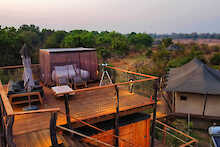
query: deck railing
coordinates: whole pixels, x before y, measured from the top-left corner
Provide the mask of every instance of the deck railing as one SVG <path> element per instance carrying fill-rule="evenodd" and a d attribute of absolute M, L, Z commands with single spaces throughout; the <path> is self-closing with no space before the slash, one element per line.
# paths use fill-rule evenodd
<path fill-rule="evenodd" d="M 23 70 L 23 65 L 16 65 L 14 66 L 8 66 L 0 67 L 0 74 L 1 80 L 3 84 L 6 84 L 10 81 L 9 80 L 17 81 L 22 80 Z M 35 80 L 39 80 L 40 78 L 40 68 L 39 64 L 32 64 L 31 67 L 33 76 Z"/>
<path fill-rule="evenodd" d="M 93 141 L 99 144 L 109 147 L 115 147 L 113 145 L 106 143 L 97 139 L 83 134 L 73 130 L 60 126 L 57 126 L 57 128 L 62 129 L 60 130 L 66 131 L 70 133 L 75 134 L 79 136 L 87 139 L 91 141 Z"/>
<path fill-rule="evenodd" d="M 142 83 L 140 82 L 151 81 L 159 78 L 154 76 L 138 73 L 129 71 L 114 67 L 108 66 L 104 68 L 107 68 L 111 70 L 116 70 L 117 72 L 121 72 L 124 74 L 130 74 L 141 77 L 133 80 L 129 80 L 129 78 L 123 79 L 123 81 L 116 81 L 107 85 L 104 85 L 87 88 L 73 90 L 72 92 L 67 92 L 59 93 L 59 95 L 64 95 L 65 99 L 66 117 L 67 122 L 67 126 L 71 126 L 70 117 L 72 117 L 72 119 L 77 119 L 70 116 L 69 107 L 72 107 L 70 106 L 69 105 L 68 98 L 70 94 L 74 94 L 82 92 L 89 91 L 98 90 L 106 88 L 111 88 L 115 89 L 115 96 L 116 98 L 114 99 L 115 107 L 115 126 L 114 135 L 110 134 L 103 130 L 93 126 L 87 123 L 80 120 L 77 121 L 79 121 L 85 125 L 92 128 L 97 130 L 98 131 L 103 135 L 106 134 L 113 138 L 111 143 L 113 143 L 113 145 L 118 146 L 120 141 L 124 144 L 129 147 L 130 146 L 134 147 L 137 146 L 141 146 L 137 144 L 133 144 L 128 141 L 121 138 L 117 132 L 119 132 L 119 98 L 120 100 L 119 93 L 119 87 L 126 86 L 130 86 L 131 84 Z M 96 135 L 100 138 L 98 139 L 101 140 L 105 137 L 103 136 Z M 113 73 L 112 78 L 113 78 L 112 81 L 114 81 L 113 79 L 115 78 Z M 155 103 L 152 101 L 151 105 L 153 105 Z M 70 129 L 69 127 L 67 128 Z"/>
<path fill-rule="evenodd" d="M 116 142 L 116 146 L 118 146 L 118 144 L 119 140 L 120 140 L 126 144 L 129 144 L 126 146 L 137 146 L 139 145 L 134 145 L 120 138 L 118 132 L 117 134 L 119 128 L 119 124 L 118 120 L 119 116 L 119 99 L 118 95 L 119 91 L 119 87 L 124 86 L 122 85 L 130 87 L 132 84 L 136 84 L 141 83 L 147 81 L 151 81 L 159 78 L 154 76 L 138 73 L 129 71 L 114 67 L 109 66 L 105 67 L 108 68 L 108 69 L 118 71 L 116 72 L 121 72 L 127 76 L 127 79 L 122 81 L 116 81 L 112 84 L 110 84 L 102 86 L 98 86 L 87 88 L 74 90 L 73 93 L 88 91 L 92 90 L 96 90 L 106 88 L 115 88 L 116 93 L 116 97 L 115 101 L 116 105 L 116 123 L 115 121 L 116 127 L 115 131 L 116 133 L 111 137 L 115 138 Z M 56 113 L 52 113 L 50 124 L 51 128 L 51 137 L 52 145 L 55 144 L 57 144 L 56 133 L 57 132 L 53 130 L 56 130 L 56 117 L 57 117 Z M 68 113 L 65 114 L 67 118 L 67 125 L 71 126 L 70 125 L 70 116 L 68 110 L 69 104 L 65 102 L 65 107 Z M 9 67 L 0 67 L 0 71 L 1 69 L 3 70 L 7 69 L 8 70 L 13 70 L 14 68 L 19 69 L 23 67 L 22 64 L 21 66 Z M 128 75 L 130 74 L 134 76 L 140 76 L 137 78 L 132 79 L 134 80 L 129 80 Z M 62 93 L 63 95 L 67 95 L 72 94 L 68 92 L 66 93 Z M 107 132 L 103 130 L 99 132 L 105 133 Z M 22 113 L 18 113 L 17 115 L 22 115 Z M 36 67 L 39 67 L 39 65 L 36 65 Z M 12 120 L 12 126 L 14 120 Z M 115 78 L 114 74 L 113 77 L 114 78 Z M 9 108 L 9 112 L 10 114 L 10 110 Z M 36 111 L 32 112 L 35 113 L 35 112 Z M 15 114 L 13 113 L 12 113 L 13 115 Z"/>
<path fill-rule="evenodd" d="M 100 144 L 106 143 L 107 145 L 108 143 L 107 147 L 109 145 L 114 146 L 114 142 L 109 142 L 107 143 L 102 140 L 106 137 L 107 137 L 107 136 L 112 138 L 112 140 L 116 139 L 120 139 L 118 140 L 125 145 L 127 146 L 125 147 L 139 147 L 139 145 L 138 144 L 134 144 L 130 142 L 125 139 L 124 139 L 119 136 L 117 136 L 112 133 L 106 131 L 97 127 L 82 120 L 76 118 L 72 116 L 71 117 L 70 115 L 71 119 L 73 119 L 82 124 L 81 126 L 86 126 L 95 130 L 99 132 L 101 134 L 99 135 L 98 133 L 97 137 L 95 137 L 91 139 L 87 137 L 85 137 L 85 138 L 94 142 L 95 142 L 96 145 L 100 143 L 100 142 L 95 141 L 97 140 L 102 142 L 104 142 Z M 61 111 L 58 113 L 60 113 L 64 115 L 67 115 Z M 63 128 L 59 127 L 57 127 L 61 129 Z M 74 134 L 78 134 L 73 132 L 72 132 Z M 66 129 L 68 129 L 67 127 Z M 69 130 L 71 130 L 70 128 Z M 80 134 L 79 136 L 81 136 Z"/>
<path fill-rule="evenodd" d="M 30 111 L 14 112 L 12 107 L 10 103 L 1 81 L 0 82 L 0 121 L 0 143 L 2 147 L 7 147 L 5 146 L 11 147 L 15 147 L 16 145 L 13 140 L 13 131 L 14 117 L 17 115 L 23 115 L 37 113 L 44 113 L 51 112 L 51 123 L 52 121 L 53 123 L 54 117 L 55 115 L 56 117 L 57 112 L 61 110 L 58 108 L 43 109 Z M 53 137 L 54 128 L 52 123 L 51 124 L 50 127 L 51 132 L 51 141 Z"/>
<path fill-rule="evenodd" d="M 156 133 L 156 138 L 164 144 L 166 144 L 170 146 L 179 147 L 187 147 L 198 146 L 198 140 L 181 131 L 174 128 L 158 120 L 156 120 L 156 127 L 155 127 L 158 131 Z"/>

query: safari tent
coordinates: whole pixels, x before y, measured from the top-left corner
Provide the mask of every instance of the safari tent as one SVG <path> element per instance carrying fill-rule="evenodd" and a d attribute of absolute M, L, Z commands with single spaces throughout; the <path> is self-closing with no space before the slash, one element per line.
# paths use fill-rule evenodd
<path fill-rule="evenodd" d="M 40 63 L 41 75 L 41 80 L 44 81 L 44 84 L 50 84 L 52 81 L 52 73 L 56 66 L 74 65 L 78 68 L 89 72 L 89 80 L 97 80 L 97 71 L 98 65 L 97 60 L 96 49 L 94 48 L 52 48 L 50 49 L 40 49 L 40 56 L 39 54 L 40 60 L 39 58 Z"/>
<path fill-rule="evenodd" d="M 166 91 L 172 93 L 172 107 L 174 113 L 185 114 L 192 114 L 202 116 L 213 116 L 220 117 L 220 71 L 211 68 L 197 59 L 193 59 L 192 61 L 178 68 L 171 69 L 168 74 L 167 82 Z"/>

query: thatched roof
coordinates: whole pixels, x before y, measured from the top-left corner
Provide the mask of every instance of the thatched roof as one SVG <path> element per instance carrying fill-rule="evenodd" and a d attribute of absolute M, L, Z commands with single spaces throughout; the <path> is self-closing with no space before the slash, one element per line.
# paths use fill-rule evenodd
<path fill-rule="evenodd" d="M 208 94 L 219 95 L 220 93 L 220 71 L 211 68 L 204 64 L 199 60 L 197 59 L 193 59 L 192 61 L 182 66 L 182 67 L 171 69 L 168 74 L 168 79 L 166 89 L 168 91 L 187 92 L 191 93 Z"/>

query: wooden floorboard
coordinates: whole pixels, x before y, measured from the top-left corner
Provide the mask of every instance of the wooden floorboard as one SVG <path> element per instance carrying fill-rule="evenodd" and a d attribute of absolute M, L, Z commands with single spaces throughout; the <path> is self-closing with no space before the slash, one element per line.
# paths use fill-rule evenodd
<path fill-rule="evenodd" d="M 115 91 L 112 87 L 103 89 L 82 92 L 70 97 L 70 112 L 73 117 L 84 120 L 93 119 L 101 116 L 108 115 L 115 113 Z M 13 132 L 14 135 L 21 135 L 26 133 L 30 133 L 36 131 L 43 130 L 49 128 L 50 113 L 39 113 L 37 114 L 29 114 L 16 116 L 14 121 Z M 140 107 L 152 105 L 153 103 L 151 100 L 143 96 L 138 95 L 129 93 L 127 89 L 120 88 L 120 94 L 119 92 L 120 102 L 120 111 L 129 111 Z M 45 94 L 44 103 L 42 106 L 39 102 L 34 104 L 37 105 L 42 109 L 45 108 L 49 108 L 60 107 L 61 111 L 65 113 L 64 98 L 60 97 L 55 97 L 51 89 L 44 87 Z M 58 116 L 57 125 L 61 125 L 66 124 L 66 120 L 63 114 L 59 113 Z M 13 106 L 14 111 L 21 111 L 24 106 L 22 104 Z M 71 119 L 72 122 L 76 122 L 77 120 Z"/>
<path fill-rule="evenodd" d="M 14 141 L 17 147 L 49 147 L 51 146 L 51 142 L 50 138 L 49 129 L 43 129 L 45 130 L 36 131 L 28 133 L 26 133 L 22 135 L 18 135 L 14 136 Z M 84 147 L 86 146 L 91 147 L 91 146 L 85 143 L 81 142 L 77 139 L 71 139 L 69 136 L 65 135 L 58 134 L 57 136 L 59 145 L 60 144 L 63 144 L 63 147 Z"/>

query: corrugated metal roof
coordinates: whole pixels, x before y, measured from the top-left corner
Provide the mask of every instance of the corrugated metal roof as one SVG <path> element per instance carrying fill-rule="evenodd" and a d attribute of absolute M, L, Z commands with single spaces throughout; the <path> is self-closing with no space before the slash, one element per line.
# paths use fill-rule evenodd
<path fill-rule="evenodd" d="M 52 53 L 55 52 L 72 52 L 77 51 L 75 52 L 80 51 L 94 51 L 97 49 L 93 48 L 85 48 L 81 47 L 79 48 L 55 48 L 43 49 L 39 49 L 41 50 Z"/>

